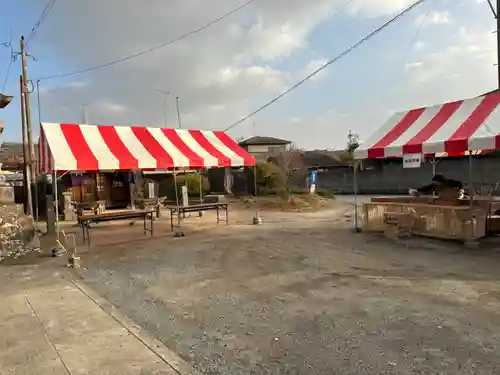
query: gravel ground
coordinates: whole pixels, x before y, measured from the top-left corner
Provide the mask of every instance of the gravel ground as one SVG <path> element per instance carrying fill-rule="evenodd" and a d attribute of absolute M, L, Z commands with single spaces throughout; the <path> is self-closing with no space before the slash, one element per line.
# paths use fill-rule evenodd
<path fill-rule="evenodd" d="M 309 214 L 263 214 L 263 226 L 238 225 L 226 226 L 194 232 L 181 239 L 167 238 L 118 244 L 108 248 L 97 248 L 83 257 L 85 282 L 205 374 L 343 374 L 358 375 L 472 374 L 476 375 L 500 373 L 500 276 L 498 269 L 500 254 L 490 250 L 469 250 L 452 245 L 430 245 L 424 241 L 393 243 L 377 237 L 351 232 L 342 213 L 338 211 Z"/>

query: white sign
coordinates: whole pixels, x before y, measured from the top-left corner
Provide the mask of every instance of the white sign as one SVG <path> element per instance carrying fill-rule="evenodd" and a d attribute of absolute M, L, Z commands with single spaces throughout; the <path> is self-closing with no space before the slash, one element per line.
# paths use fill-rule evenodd
<path fill-rule="evenodd" d="M 421 166 L 422 160 L 422 154 L 405 154 L 403 157 L 403 168 L 418 168 Z"/>

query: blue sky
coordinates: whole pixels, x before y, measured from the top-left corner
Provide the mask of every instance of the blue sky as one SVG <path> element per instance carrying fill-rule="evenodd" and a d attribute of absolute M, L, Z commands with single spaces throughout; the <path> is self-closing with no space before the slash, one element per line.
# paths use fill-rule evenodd
<path fill-rule="evenodd" d="M 163 125 L 163 98 L 155 90 L 166 87 L 172 93 L 167 111 L 172 119 L 174 95 L 182 97 L 184 123 L 193 128 L 224 128 L 274 97 L 323 62 L 337 55 L 394 15 L 403 0 L 382 0 L 386 7 L 378 9 L 366 0 L 353 0 L 351 8 L 332 16 L 342 0 L 318 0 L 318 9 L 299 8 L 302 4 L 281 9 L 279 2 L 257 0 L 252 6 L 206 31 L 144 57 L 87 74 L 41 82 L 42 120 L 54 122 L 81 122 L 84 105 L 91 123 Z M 424 4 L 402 18 L 368 42 L 274 105 L 232 130 L 230 134 L 236 138 L 254 135 L 268 135 L 290 139 L 305 148 L 338 148 L 344 145 L 347 132 L 351 128 L 365 138 L 394 111 L 476 95 L 483 91 L 495 88 L 494 20 L 486 3 L 475 0 L 429 0 Z M 176 6 L 183 19 L 162 18 L 157 9 L 140 9 L 132 3 L 122 9 L 91 0 L 87 8 L 73 0 L 58 2 L 29 45 L 37 61 L 29 60 L 29 76 L 33 78 L 85 68 L 144 49 L 200 26 L 241 3 L 234 0 L 216 0 L 211 11 L 194 12 L 196 0 L 189 0 Z M 44 1 L 19 0 L 8 4 L 0 16 L 0 40 L 8 40 L 11 28 L 15 52 L 18 48 L 20 34 L 28 35 L 44 5 Z M 19 104 L 17 100 L 0 113 L 5 122 L 4 140 L 20 140 Z M 6 92 L 18 97 L 19 60 L 13 64 Z M 0 48 L 0 78 L 2 83 L 9 59 L 9 48 Z M 142 26 L 127 35 L 126 23 L 139 19 Z M 32 96 L 33 121 L 37 123 L 36 96 Z M 416 39 L 417 32 L 426 13 L 426 20 Z M 21 9 L 28 11 L 24 17 L 20 17 Z"/>

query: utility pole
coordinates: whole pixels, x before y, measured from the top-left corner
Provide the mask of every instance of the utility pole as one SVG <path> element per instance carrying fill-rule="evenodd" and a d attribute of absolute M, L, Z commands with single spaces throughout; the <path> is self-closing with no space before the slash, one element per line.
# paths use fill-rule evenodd
<path fill-rule="evenodd" d="M 34 152 L 32 132 L 32 124 L 31 111 L 30 94 L 28 88 L 28 79 L 26 59 L 26 52 L 25 47 L 24 36 L 22 36 L 20 40 L 20 49 L 22 68 L 22 78 L 24 90 L 25 106 L 26 118 L 27 136 L 29 155 L 29 171 L 32 183 L 35 181 L 34 156 Z"/>
<path fill-rule="evenodd" d="M 87 107 L 86 105 L 82 105 L 82 116 L 83 124 L 88 124 Z"/>
<path fill-rule="evenodd" d="M 31 177 L 29 171 L 28 172 L 29 154 L 28 143 L 26 133 L 26 115 L 25 102 L 26 94 L 25 96 L 26 89 L 22 75 L 19 76 L 20 84 L 21 106 L 21 120 L 22 132 L 23 154 L 23 172 L 25 200 L 24 205 L 24 210 L 26 215 L 32 216 L 33 214 L 32 200 L 31 185 Z"/>
<path fill-rule="evenodd" d="M 179 107 L 179 98 L 177 95 L 176 100 L 177 113 L 178 119 L 178 128 L 180 129 L 182 128 L 180 112 Z"/>
<path fill-rule="evenodd" d="M 496 18 L 497 44 L 497 68 L 498 90 L 500 90 L 500 19 L 499 15 L 500 7 L 500 0 L 496 0 L 496 12 L 494 12 L 495 18 Z"/>
<path fill-rule="evenodd" d="M 496 0 L 496 9 L 493 5 L 492 0 L 487 0 L 487 2 L 493 15 L 496 20 L 496 31 L 493 32 L 497 34 L 497 64 L 495 64 L 497 67 L 497 74 L 498 86 L 497 90 L 500 91 L 500 19 L 499 15 L 500 9 L 500 0 Z"/>
<path fill-rule="evenodd" d="M 164 108 L 163 107 L 164 115 L 164 127 L 166 128 L 168 127 L 167 116 L 168 100 L 169 94 L 170 96 L 170 91 L 167 91 L 162 89 L 158 89 L 156 90 L 164 96 L 164 104 L 163 102 Z"/>

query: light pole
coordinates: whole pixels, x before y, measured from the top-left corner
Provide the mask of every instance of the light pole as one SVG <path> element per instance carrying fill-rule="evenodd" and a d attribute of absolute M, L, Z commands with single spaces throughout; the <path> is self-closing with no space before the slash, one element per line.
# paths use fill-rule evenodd
<path fill-rule="evenodd" d="M 164 126 L 165 128 L 168 127 L 167 124 L 167 116 L 168 98 L 171 92 L 162 89 L 158 89 L 156 90 L 164 96 Z"/>
<path fill-rule="evenodd" d="M 179 98 L 177 95 L 176 100 L 177 115 L 178 119 L 178 128 L 181 129 L 182 127 L 180 112 L 179 107 Z"/>

